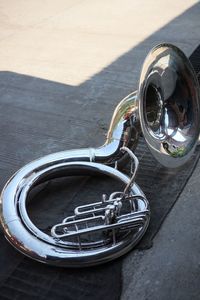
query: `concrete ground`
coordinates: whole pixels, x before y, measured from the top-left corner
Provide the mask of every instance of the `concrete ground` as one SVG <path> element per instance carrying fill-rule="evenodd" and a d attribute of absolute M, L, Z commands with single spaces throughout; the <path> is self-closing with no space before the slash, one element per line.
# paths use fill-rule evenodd
<path fill-rule="evenodd" d="M 125 300 L 131 299 L 140 300 L 154 299 L 155 300 L 166 300 L 171 299 L 175 300 L 180 299 L 184 300 L 193 299 L 200 299 L 200 238 L 199 225 L 200 221 L 199 214 L 200 208 L 199 193 L 200 171 L 200 161 L 194 172 L 175 205 L 169 214 L 160 230 L 154 240 L 153 247 L 146 251 L 140 252 L 136 251 L 128 256 L 125 260 L 123 268 L 123 288 L 122 299 Z"/>
<path fill-rule="evenodd" d="M 120 99 L 136 88 L 142 63 L 150 48 L 156 44 L 164 41 L 173 43 L 181 48 L 189 56 L 200 42 L 200 5 L 198 1 L 188 0 L 181 1 L 129 0 L 60 0 L 56 1 L 22 0 L 18 1 L 0 0 L 0 71 L 30 76 L 64 84 L 70 93 L 75 93 L 77 101 L 73 101 L 74 108 L 72 112 L 74 120 L 78 120 L 79 115 L 83 115 L 80 124 L 88 130 L 87 119 L 93 118 L 101 121 L 101 128 L 107 127 L 114 108 Z M 150 250 L 142 251 L 133 251 L 125 259 L 123 269 L 123 286 L 122 299 L 200 299 L 200 288 L 199 284 L 200 276 L 199 252 L 200 248 L 198 187 L 200 163 L 193 174 L 177 202 L 166 219 L 162 227 L 154 240 L 153 246 Z M 102 135 L 97 126 L 94 135 L 90 135 L 84 146 L 93 146 Z M 16 94 L 19 87 L 19 80 L 14 75 L 9 82 L 0 83 L 1 92 L 3 92 L 6 84 L 15 88 Z M 45 150 L 41 144 L 41 155 L 45 154 L 46 150 L 51 152 L 60 150 L 50 143 Z M 23 81 L 23 87 L 30 93 L 36 79 L 27 87 L 25 77 L 21 77 Z M 66 148 L 79 146 L 79 138 L 70 141 Z M 7 170 L 8 177 L 15 171 L 15 164 L 12 170 Z M 78 108 L 83 99 L 85 102 L 81 112 Z M 23 163 L 23 155 L 19 152 L 17 158 Z M 44 85 L 41 93 L 45 94 L 48 87 Z M 20 99 L 16 99 L 16 106 L 20 107 Z M 49 121 L 47 128 L 51 130 L 51 125 L 56 126 Z M 64 122 L 64 113 L 59 112 Z M 63 96 L 60 88 L 60 94 L 54 97 Z M 9 103 L 9 94 L 5 100 Z M 72 130 L 81 130 L 79 126 Z M 94 126 L 98 123 L 93 122 Z"/>

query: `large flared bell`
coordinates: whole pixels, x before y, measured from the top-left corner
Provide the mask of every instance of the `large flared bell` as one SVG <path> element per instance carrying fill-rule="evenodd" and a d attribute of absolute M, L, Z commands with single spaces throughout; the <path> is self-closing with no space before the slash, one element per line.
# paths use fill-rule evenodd
<path fill-rule="evenodd" d="M 198 138 L 200 130 L 199 87 L 195 73 L 189 61 L 182 51 L 175 46 L 170 44 L 160 44 L 151 50 L 146 58 L 142 68 L 139 85 L 138 94 L 139 112 L 142 132 L 150 150 L 156 159 L 163 165 L 167 167 L 177 167 L 182 165 L 189 160 L 195 148 Z"/>

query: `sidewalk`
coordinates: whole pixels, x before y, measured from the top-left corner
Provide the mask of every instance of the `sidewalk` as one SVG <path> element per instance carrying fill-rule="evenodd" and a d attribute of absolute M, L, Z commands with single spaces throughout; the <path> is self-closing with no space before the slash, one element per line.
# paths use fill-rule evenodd
<path fill-rule="evenodd" d="M 154 240 L 153 246 L 150 250 L 132 253 L 125 259 L 123 269 L 123 287 L 122 300 L 145 300 L 149 299 L 160 300 L 187 300 L 191 299 L 195 300 L 200 299 L 200 229 L 200 219 L 199 215 L 200 207 L 199 194 L 200 172 L 200 161 L 194 172 L 178 200 L 166 219 L 161 229 Z"/>

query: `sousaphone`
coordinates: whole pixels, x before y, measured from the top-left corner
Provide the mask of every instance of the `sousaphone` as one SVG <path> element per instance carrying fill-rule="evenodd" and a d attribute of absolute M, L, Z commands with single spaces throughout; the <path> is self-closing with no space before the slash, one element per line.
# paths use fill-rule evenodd
<path fill-rule="evenodd" d="M 104 145 L 98 148 L 79 149 L 60 152 L 42 157 L 24 166 L 6 183 L 1 195 L 1 208 L 0 212 L 1 222 L 6 239 L 19 251 L 31 258 L 47 264 L 68 267 L 80 267 L 100 264 L 114 259 L 124 254 L 130 250 L 140 241 L 148 226 L 150 218 L 150 210 L 148 201 L 141 189 L 135 182 L 135 177 L 138 166 L 138 160 L 134 153 L 141 131 L 151 152 L 160 163 L 167 167 L 179 167 L 189 160 L 195 148 L 199 135 L 200 126 L 199 93 L 198 83 L 193 69 L 189 61 L 180 49 L 170 44 L 160 44 L 152 49 L 146 58 L 142 67 L 138 90 L 130 94 L 119 103 L 114 112 Z M 26 209 L 29 194 L 34 188 L 47 181 L 61 177 L 86 175 L 93 176 L 101 174 L 113 178 L 125 186 L 122 190 L 114 192 L 108 196 L 104 195 L 93 203 L 80 206 L 75 205 L 73 215 L 67 216 L 52 227 L 49 234 L 42 231 L 33 223 Z M 119 169 L 129 157 L 131 161 L 131 176 L 126 175 L 119 170 Z"/>

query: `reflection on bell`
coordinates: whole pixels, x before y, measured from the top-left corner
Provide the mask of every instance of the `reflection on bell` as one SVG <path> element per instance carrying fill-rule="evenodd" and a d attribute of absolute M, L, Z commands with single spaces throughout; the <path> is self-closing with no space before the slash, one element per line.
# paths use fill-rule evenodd
<path fill-rule="evenodd" d="M 195 148 L 199 134 L 199 89 L 197 80 L 193 69 L 189 61 L 183 53 L 175 46 L 167 44 L 163 44 L 157 46 L 151 50 L 144 63 L 141 74 L 138 92 L 140 121 L 143 134 L 151 152 L 160 163 L 167 167 L 178 167 L 185 163 L 191 156 Z M 149 111 L 155 111 L 153 121 L 149 119 Z M 152 127 L 152 122 L 157 125 Z M 154 93 L 150 92 L 153 88 Z"/>

